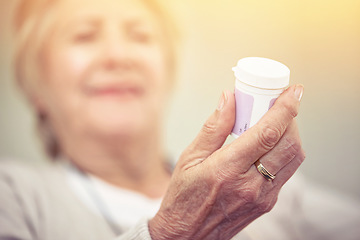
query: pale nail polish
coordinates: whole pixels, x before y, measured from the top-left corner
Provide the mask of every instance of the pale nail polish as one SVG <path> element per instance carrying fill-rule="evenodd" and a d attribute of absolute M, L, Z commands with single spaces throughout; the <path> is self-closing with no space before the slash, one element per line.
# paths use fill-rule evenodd
<path fill-rule="evenodd" d="M 227 100 L 227 96 L 225 91 L 224 90 L 220 98 L 218 105 L 217 110 L 221 111 L 223 108 Z"/>
<path fill-rule="evenodd" d="M 295 95 L 300 102 L 301 100 L 303 95 L 304 87 L 302 84 L 298 84 L 297 86 L 296 84 L 295 91 Z"/>

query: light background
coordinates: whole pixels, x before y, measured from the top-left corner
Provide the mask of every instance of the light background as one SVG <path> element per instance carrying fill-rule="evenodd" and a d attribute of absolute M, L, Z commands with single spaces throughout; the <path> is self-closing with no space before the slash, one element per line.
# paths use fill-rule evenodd
<path fill-rule="evenodd" d="M 298 120 L 299 128 L 307 158 L 301 170 L 307 177 L 360 200 L 360 153 L 360 1 L 356 0 L 327 1 L 323 0 L 207 0 L 162 0 L 170 9 L 178 23 L 182 36 L 182 48 L 180 56 L 179 78 L 172 102 L 166 127 L 167 146 L 170 154 L 176 156 L 188 145 L 200 129 L 202 124 L 215 108 L 223 89 L 234 89 L 234 78 L 231 69 L 239 58 L 250 56 L 268 57 L 283 62 L 291 69 L 291 84 L 302 83 L 306 86 Z M 0 0 L 0 156 L 21 159 L 37 164 L 43 162 L 40 145 L 36 138 L 31 115 L 26 105 L 12 83 L 11 68 L 11 38 L 9 32 L 9 21 L 14 0 Z"/>

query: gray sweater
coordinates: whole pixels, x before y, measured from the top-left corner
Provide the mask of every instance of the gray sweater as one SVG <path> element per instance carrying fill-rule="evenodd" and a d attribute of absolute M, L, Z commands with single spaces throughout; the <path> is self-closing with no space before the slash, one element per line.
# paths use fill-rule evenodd
<path fill-rule="evenodd" d="M 125 239 L 151 239 L 148 231 L 147 222 L 145 219 L 137 225 L 120 236 L 115 236 L 112 231 L 103 219 L 92 212 L 76 197 L 68 185 L 66 181 L 64 170 L 60 165 L 53 165 L 36 167 L 25 166 L 8 162 L 0 162 L 0 240 L 10 239 L 33 240 L 72 240 L 70 239 L 78 240 L 82 239 L 86 240 Z"/>

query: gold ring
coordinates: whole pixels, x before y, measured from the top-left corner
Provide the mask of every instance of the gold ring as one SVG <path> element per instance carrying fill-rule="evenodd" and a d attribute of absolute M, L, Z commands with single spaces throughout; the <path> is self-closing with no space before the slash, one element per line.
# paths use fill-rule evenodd
<path fill-rule="evenodd" d="M 275 177 L 275 175 L 271 174 L 261 163 L 258 159 L 255 163 L 254 163 L 258 171 L 263 177 L 269 181 L 272 181 Z"/>

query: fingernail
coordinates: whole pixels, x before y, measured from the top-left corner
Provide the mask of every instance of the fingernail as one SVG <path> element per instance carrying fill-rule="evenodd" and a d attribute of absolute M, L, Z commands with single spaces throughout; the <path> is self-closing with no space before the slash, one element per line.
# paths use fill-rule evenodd
<path fill-rule="evenodd" d="M 223 108 L 227 100 L 227 95 L 225 91 L 223 91 L 223 92 L 219 100 L 219 101 L 218 105 L 217 110 L 221 111 Z"/>
<path fill-rule="evenodd" d="M 297 84 L 295 87 L 295 95 L 300 102 L 301 100 L 303 95 L 304 87 L 302 84 Z"/>

